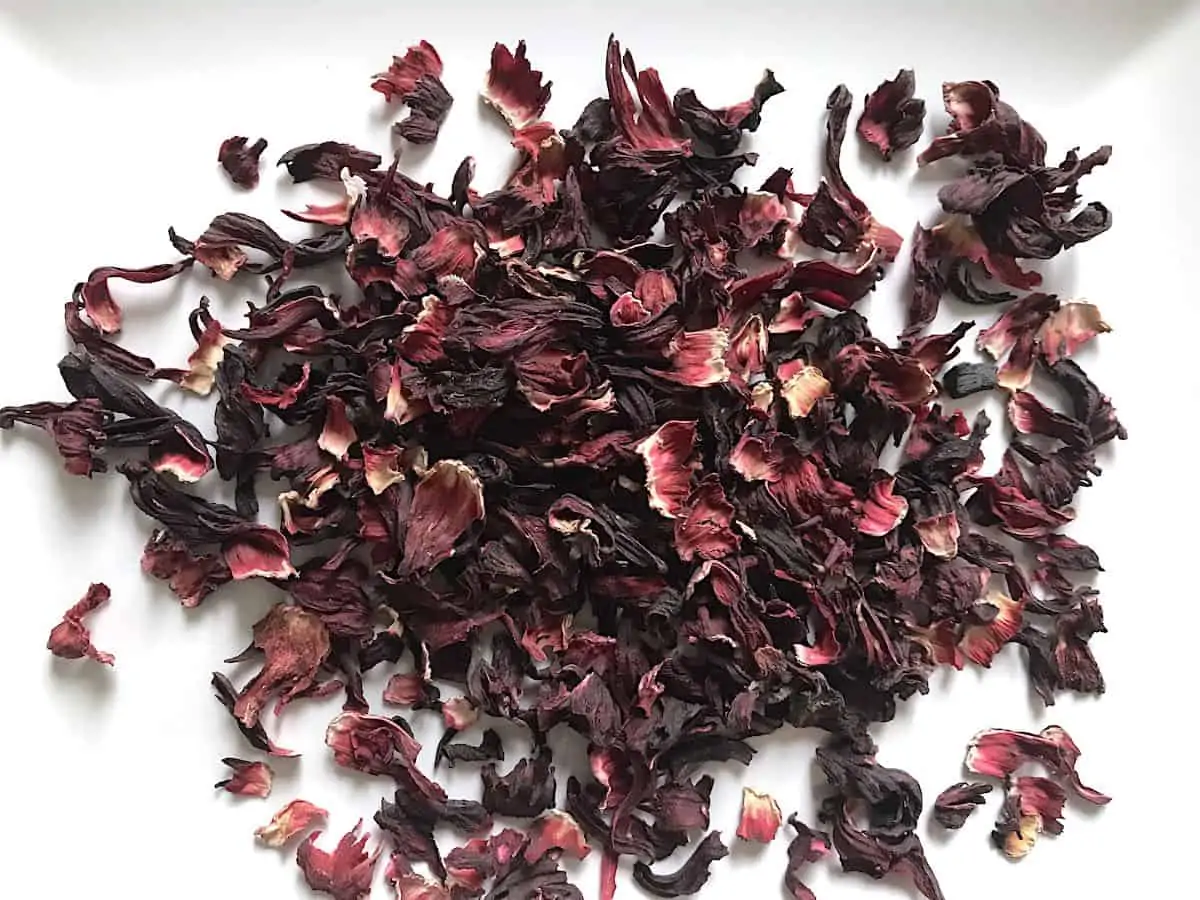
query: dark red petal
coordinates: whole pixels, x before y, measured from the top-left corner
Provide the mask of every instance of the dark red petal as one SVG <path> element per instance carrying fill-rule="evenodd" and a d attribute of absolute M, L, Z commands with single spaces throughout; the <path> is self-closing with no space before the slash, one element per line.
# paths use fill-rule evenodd
<path fill-rule="evenodd" d="M 705 477 L 687 498 L 684 510 L 675 523 L 675 545 L 681 559 L 688 562 L 697 557 L 705 559 L 716 559 L 735 553 L 740 545 L 740 537 L 731 530 L 734 514 L 734 507 L 726 498 L 718 477 L 714 474 Z"/>
<path fill-rule="evenodd" d="M 503 117 L 513 131 L 518 131 L 538 120 L 542 115 L 550 98 L 552 82 L 542 83 L 542 72 L 533 69 L 526 57 L 526 44 L 520 40 L 514 53 L 501 43 L 495 43 L 491 56 L 491 63 L 481 95 L 485 101 Z"/>
<path fill-rule="evenodd" d="M 832 394 L 831 383 L 819 368 L 809 365 L 799 359 L 785 362 L 777 368 L 776 375 L 780 382 L 780 394 L 787 403 L 789 415 L 795 418 L 803 418 L 809 415 L 819 400 Z"/>
<path fill-rule="evenodd" d="M 170 279 L 190 267 L 192 261 L 187 259 L 171 264 L 163 264 L 140 269 L 130 269 L 115 267 L 105 267 L 92 270 L 86 281 L 76 287 L 76 296 L 81 299 L 84 310 L 93 326 L 103 334 L 111 334 L 120 331 L 123 313 L 110 292 L 109 279 L 116 278 L 139 284 L 155 283 Z"/>
<path fill-rule="evenodd" d="M 726 362 L 726 354 L 729 348 L 729 334 L 722 327 L 693 332 L 681 331 L 672 338 L 667 348 L 666 355 L 670 362 L 671 371 L 660 373 L 663 378 L 692 387 L 706 387 L 729 381 L 730 375 Z"/>
<path fill-rule="evenodd" d="M 403 57 L 393 57 L 393 61 L 386 72 L 376 75 L 371 87 L 383 94 L 386 100 L 390 102 L 397 97 L 404 100 L 412 93 L 417 83 L 423 76 L 430 75 L 440 77 L 443 72 L 443 64 L 436 50 L 429 42 L 423 40 L 418 44 L 410 46 Z"/>
<path fill-rule="evenodd" d="M 472 469 L 458 460 L 441 460 L 430 467 L 415 488 L 405 539 L 402 567 L 406 572 L 426 572 L 453 554 L 456 543 L 472 524 L 485 518 L 482 484 Z"/>

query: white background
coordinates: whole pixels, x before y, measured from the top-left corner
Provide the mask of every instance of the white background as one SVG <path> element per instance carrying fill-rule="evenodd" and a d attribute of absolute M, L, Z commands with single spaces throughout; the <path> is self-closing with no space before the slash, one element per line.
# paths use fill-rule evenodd
<path fill-rule="evenodd" d="M 441 51 L 455 105 L 434 149 L 405 152 L 403 167 L 444 189 L 463 154 L 477 156 L 479 189 L 498 184 L 514 159 L 502 131 L 475 100 L 492 41 L 527 38 L 532 61 L 555 82 L 547 117 L 563 128 L 603 87 L 604 39 L 614 30 L 642 64 L 658 66 L 669 92 L 689 84 L 712 106 L 743 100 L 766 65 L 788 89 L 770 102 L 752 147 L 762 155 L 753 184 L 780 165 L 793 167 L 800 188 L 815 186 L 824 98 L 835 83 L 846 80 L 857 99 L 901 66 L 914 66 L 935 129 L 945 126 L 936 88 L 943 79 L 988 78 L 1046 134 L 1054 158 L 1073 145 L 1114 144 L 1113 162 L 1084 181 L 1085 196 L 1105 201 L 1116 215 L 1113 231 L 1048 266 L 1049 287 L 1098 302 L 1113 328 L 1080 361 L 1115 402 L 1132 438 L 1104 455 L 1105 476 L 1079 496 L 1076 536 L 1097 548 L 1107 568 L 1100 581 L 1110 633 L 1093 643 L 1110 685 L 1101 701 L 1064 699 L 1047 714 L 1031 701 L 1016 647 L 1006 648 L 991 672 L 937 673 L 932 690 L 879 732 L 882 762 L 911 770 L 931 797 L 959 777 L 963 745 L 977 728 L 1064 725 L 1083 749 L 1081 776 L 1116 799 L 1100 813 L 1069 804 L 1063 837 L 1043 840 L 1019 866 L 1005 863 L 986 841 L 998 799 L 948 840 L 934 829 L 925 840 L 948 898 L 1121 894 L 1159 886 L 1190 862 L 1196 629 L 1194 574 L 1196 367 L 1196 86 L 1200 9 L 1186 2 L 710 4 L 372 2 L 247 4 L 228 0 L 175 4 L 0 1 L 0 248 L 4 337 L 0 358 L 0 404 L 66 398 L 54 365 L 67 347 L 60 313 L 74 283 L 97 265 L 139 266 L 172 259 L 166 225 L 194 237 L 215 213 L 235 208 L 265 216 L 292 237 L 307 231 L 274 211 L 322 199 L 311 185 L 288 187 L 281 169 L 265 168 L 262 187 L 248 195 L 235 192 L 214 163 L 217 146 L 230 133 L 268 137 L 267 159 L 300 142 L 339 138 L 389 154 L 391 112 L 369 79 L 408 44 L 427 37 Z M 340 700 L 298 703 L 269 728 L 281 744 L 305 752 L 300 762 L 278 762 L 275 794 L 266 802 L 212 793 L 222 755 L 251 754 L 208 689 L 209 673 L 247 643 L 249 627 L 279 595 L 269 589 L 237 585 L 188 612 L 138 570 L 139 553 L 152 524 L 132 507 L 120 476 L 78 481 L 65 474 L 44 435 L 28 430 L 0 435 L 3 554 L 0 653 L 5 687 L 0 897 L 278 898 L 307 896 L 291 856 L 256 847 L 250 834 L 282 803 L 298 795 L 332 809 L 328 840 L 372 814 L 387 785 L 335 769 L 321 739 Z M 127 313 L 124 343 L 166 365 L 181 365 L 189 349 L 184 316 L 202 290 L 215 297 L 218 315 L 233 323 L 245 299 L 198 274 L 165 290 L 115 287 Z M 845 153 L 848 178 L 881 219 L 904 234 L 936 210 L 937 166 L 917 177 L 910 154 L 886 169 L 871 164 L 852 134 Z M 746 780 L 812 822 L 812 736 L 787 733 L 764 742 Z M 114 601 L 93 619 L 96 644 L 117 656 L 116 670 L 52 659 L 43 647 L 49 629 L 92 579 L 109 583 Z M 704 897 L 779 896 L 787 837 L 762 850 L 739 847 L 715 868 Z M 840 873 L 833 862 L 812 868 L 809 881 L 821 899 L 908 896 L 908 887 Z M 896 334 L 906 264 L 901 263 L 864 307 L 884 337 Z M 719 774 L 712 823 L 733 838 L 741 770 Z M 212 430 L 206 404 L 161 385 L 157 392 Z M 461 767 L 450 786 L 473 791 L 475 767 Z M 593 865 L 578 878 L 588 897 L 596 895 Z M 624 867 L 617 897 L 639 896 Z M 431 755 L 437 732 L 424 717 L 421 734 Z M 383 678 L 370 678 L 368 697 L 377 704 Z M 950 307 L 933 329 L 965 314 Z"/>

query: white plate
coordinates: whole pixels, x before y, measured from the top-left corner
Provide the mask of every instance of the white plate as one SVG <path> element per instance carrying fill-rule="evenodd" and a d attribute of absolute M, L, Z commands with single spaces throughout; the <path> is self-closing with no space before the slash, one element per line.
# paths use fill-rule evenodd
<path fill-rule="evenodd" d="M 926 845 L 946 895 L 952 900 L 1148 894 L 1191 860 L 1192 748 L 1178 719 L 1195 711 L 1194 483 L 1196 287 L 1198 9 L 1186 2 L 932 3 L 430 3 L 372 2 L 248 4 L 234 0 L 181 4 L 5 1 L 0 11 L 3 347 L 0 353 L 0 403 L 65 397 L 53 366 L 65 348 L 60 305 L 94 265 L 145 265 L 171 258 L 166 226 L 194 235 L 220 210 L 243 209 L 298 235 L 306 227 L 278 218 L 277 208 L 321 199 L 319 188 L 290 185 L 271 167 L 251 195 L 233 191 L 215 164 L 217 145 L 232 133 L 269 138 L 268 158 L 302 142 L 338 138 L 388 153 L 392 116 L 369 79 L 408 44 L 427 37 L 440 49 L 456 104 L 435 147 L 406 154 L 404 168 L 446 189 L 455 165 L 468 152 L 478 159 L 477 185 L 497 184 L 513 161 L 504 133 L 475 100 L 492 41 L 528 39 L 530 57 L 555 83 L 547 117 L 566 128 L 586 101 L 603 92 L 604 40 L 614 30 L 642 64 L 659 68 L 669 92 L 688 84 L 713 106 L 742 100 L 767 66 L 788 89 L 770 102 L 751 146 L 762 155 L 754 179 L 786 164 L 802 186 L 816 184 L 824 98 L 839 80 L 858 98 L 902 66 L 914 66 L 933 130 L 945 127 L 937 89 L 943 79 L 989 78 L 1046 135 L 1052 158 L 1073 146 L 1114 145 L 1113 163 L 1084 182 L 1084 193 L 1114 210 L 1113 231 L 1046 266 L 1050 287 L 1098 302 L 1114 329 L 1083 357 L 1086 369 L 1113 398 L 1132 438 L 1106 456 L 1104 478 L 1081 494 L 1076 534 L 1099 550 L 1108 570 L 1100 580 L 1111 634 L 1094 641 L 1111 689 L 1100 702 L 1064 700 L 1047 713 L 1031 703 L 1017 649 L 1006 649 L 992 671 L 935 676 L 932 690 L 879 732 L 882 762 L 912 770 L 930 798 L 959 777 L 963 746 L 979 727 L 1065 725 L 1083 748 L 1082 777 L 1117 798 L 1096 815 L 1070 804 L 1063 837 L 1044 840 L 1021 865 L 1008 865 L 987 846 L 997 799 L 948 840 L 934 833 Z M 246 644 L 249 625 L 272 603 L 272 591 L 239 585 L 186 612 L 137 569 L 149 522 L 130 506 L 123 479 L 72 480 L 39 435 L 0 437 L 4 594 L 0 624 L 9 713 L 0 752 L 5 775 L 2 895 L 107 899 L 137 896 L 272 898 L 307 896 L 291 856 L 255 847 L 251 832 L 287 799 L 300 795 L 332 809 L 327 842 L 372 814 L 386 785 L 335 771 L 321 735 L 338 702 L 297 703 L 272 730 L 281 744 L 305 751 L 302 762 L 277 764 L 276 793 L 266 802 L 212 795 L 222 756 L 249 753 L 207 687 L 209 673 Z M 881 219 L 904 234 L 936 210 L 937 166 L 917 177 L 910 155 L 889 168 L 871 165 L 852 135 L 845 153 L 848 179 Z M 183 316 L 207 281 L 202 277 L 164 289 L 126 290 L 127 343 L 165 365 L 181 365 L 190 348 Z M 114 672 L 50 660 L 45 634 L 92 579 L 110 583 L 114 601 L 94 619 L 96 643 L 118 656 Z M 745 779 L 813 821 L 812 734 L 769 739 Z M 704 897 L 779 897 L 787 837 L 758 852 L 740 846 L 715 868 Z M 821 899 L 905 895 L 907 887 L 839 873 L 834 862 L 812 867 L 809 882 Z M 900 264 L 866 305 L 881 335 L 895 335 L 907 265 Z M 712 822 L 732 840 L 742 772 L 725 769 L 718 780 Z M 230 321 L 243 307 L 237 291 L 214 289 L 218 314 Z M 476 773 L 467 765 L 452 773 L 451 790 L 473 791 Z M 595 896 L 595 858 L 578 877 L 587 897 Z M 638 896 L 624 866 L 617 897 Z M 199 416 L 206 404 L 185 398 L 183 410 Z M 428 748 L 437 730 L 422 718 Z"/>

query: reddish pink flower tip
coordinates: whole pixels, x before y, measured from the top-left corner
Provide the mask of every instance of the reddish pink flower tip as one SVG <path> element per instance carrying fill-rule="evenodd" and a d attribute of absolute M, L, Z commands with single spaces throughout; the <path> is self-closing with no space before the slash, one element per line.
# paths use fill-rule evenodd
<path fill-rule="evenodd" d="M 284 846 L 291 839 L 309 828 L 314 821 L 328 817 L 327 811 L 305 800 L 297 799 L 291 801 L 274 814 L 269 824 L 255 830 L 255 837 L 265 845 L 276 848 Z"/>
<path fill-rule="evenodd" d="M 90 658 L 100 663 L 111 666 L 116 661 L 113 655 L 96 649 L 92 643 L 89 629 L 83 624 L 83 617 L 108 601 L 110 597 L 110 589 L 104 583 L 92 583 L 83 598 L 64 613 L 62 621 L 52 629 L 46 647 L 56 656 L 67 659 Z"/>
<path fill-rule="evenodd" d="M 744 786 L 742 796 L 742 810 L 736 837 L 743 840 L 767 843 L 773 841 L 782 823 L 782 816 L 780 808 L 774 799 L 769 795 Z"/>
<path fill-rule="evenodd" d="M 443 71 L 443 64 L 436 50 L 429 42 L 423 40 L 418 44 L 410 46 L 403 57 L 393 57 L 393 61 L 387 71 L 376 75 L 371 87 L 384 95 L 388 103 L 398 96 L 402 100 L 411 94 L 418 81 L 424 76 L 429 75 L 440 78 Z"/>
<path fill-rule="evenodd" d="M 251 762 L 237 758 L 227 757 L 221 761 L 234 771 L 230 777 L 216 783 L 214 787 L 238 795 L 266 798 L 270 793 L 273 781 L 273 772 L 266 763 L 259 761 Z"/>
<path fill-rule="evenodd" d="M 336 900 L 360 900 L 369 896 L 373 872 L 380 850 L 379 846 L 369 854 L 365 850 L 370 836 L 359 834 L 363 824 L 361 819 L 353 830 L 342 837 L 332 853 L 317 848 L 315 844 L 321 832 L 314 832 L 297 848 L 297 862 L 310 889 L 331 895 Z"/>

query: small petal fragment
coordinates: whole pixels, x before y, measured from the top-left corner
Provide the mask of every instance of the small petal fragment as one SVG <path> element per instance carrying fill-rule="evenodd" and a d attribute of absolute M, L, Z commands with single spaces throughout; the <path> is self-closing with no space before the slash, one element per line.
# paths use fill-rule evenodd
<path fill-rule="evenodd" d="M 782 814 L 778 803 L 769 795 L 744 786 L 742 794 L 742 806 L 737 835 L 740 840 L 768 843 L 773 841 L 782 823 Z"/>
<path fill-rule="evenodd" d="M 217 782 L 214 787 L 237 795 L 252 796 L 264 798 L 270 795 L 273 779 L 273 772 L 267 764 L 260 761 L 253 762 L 231 757 L 221 760 L 224 764 L 233 770 L 233 774 L 228 778 Z"/>
<path fill-rule="evenodd" d="M 282 847 L 295 836 L 305 831 L 316 821 L 328 817 L 327 811 L 301 799 L 291 801 L 274 814 L 269 824 L 255 830 L 255 837 L 266 846 L 277 848 Z"/>

